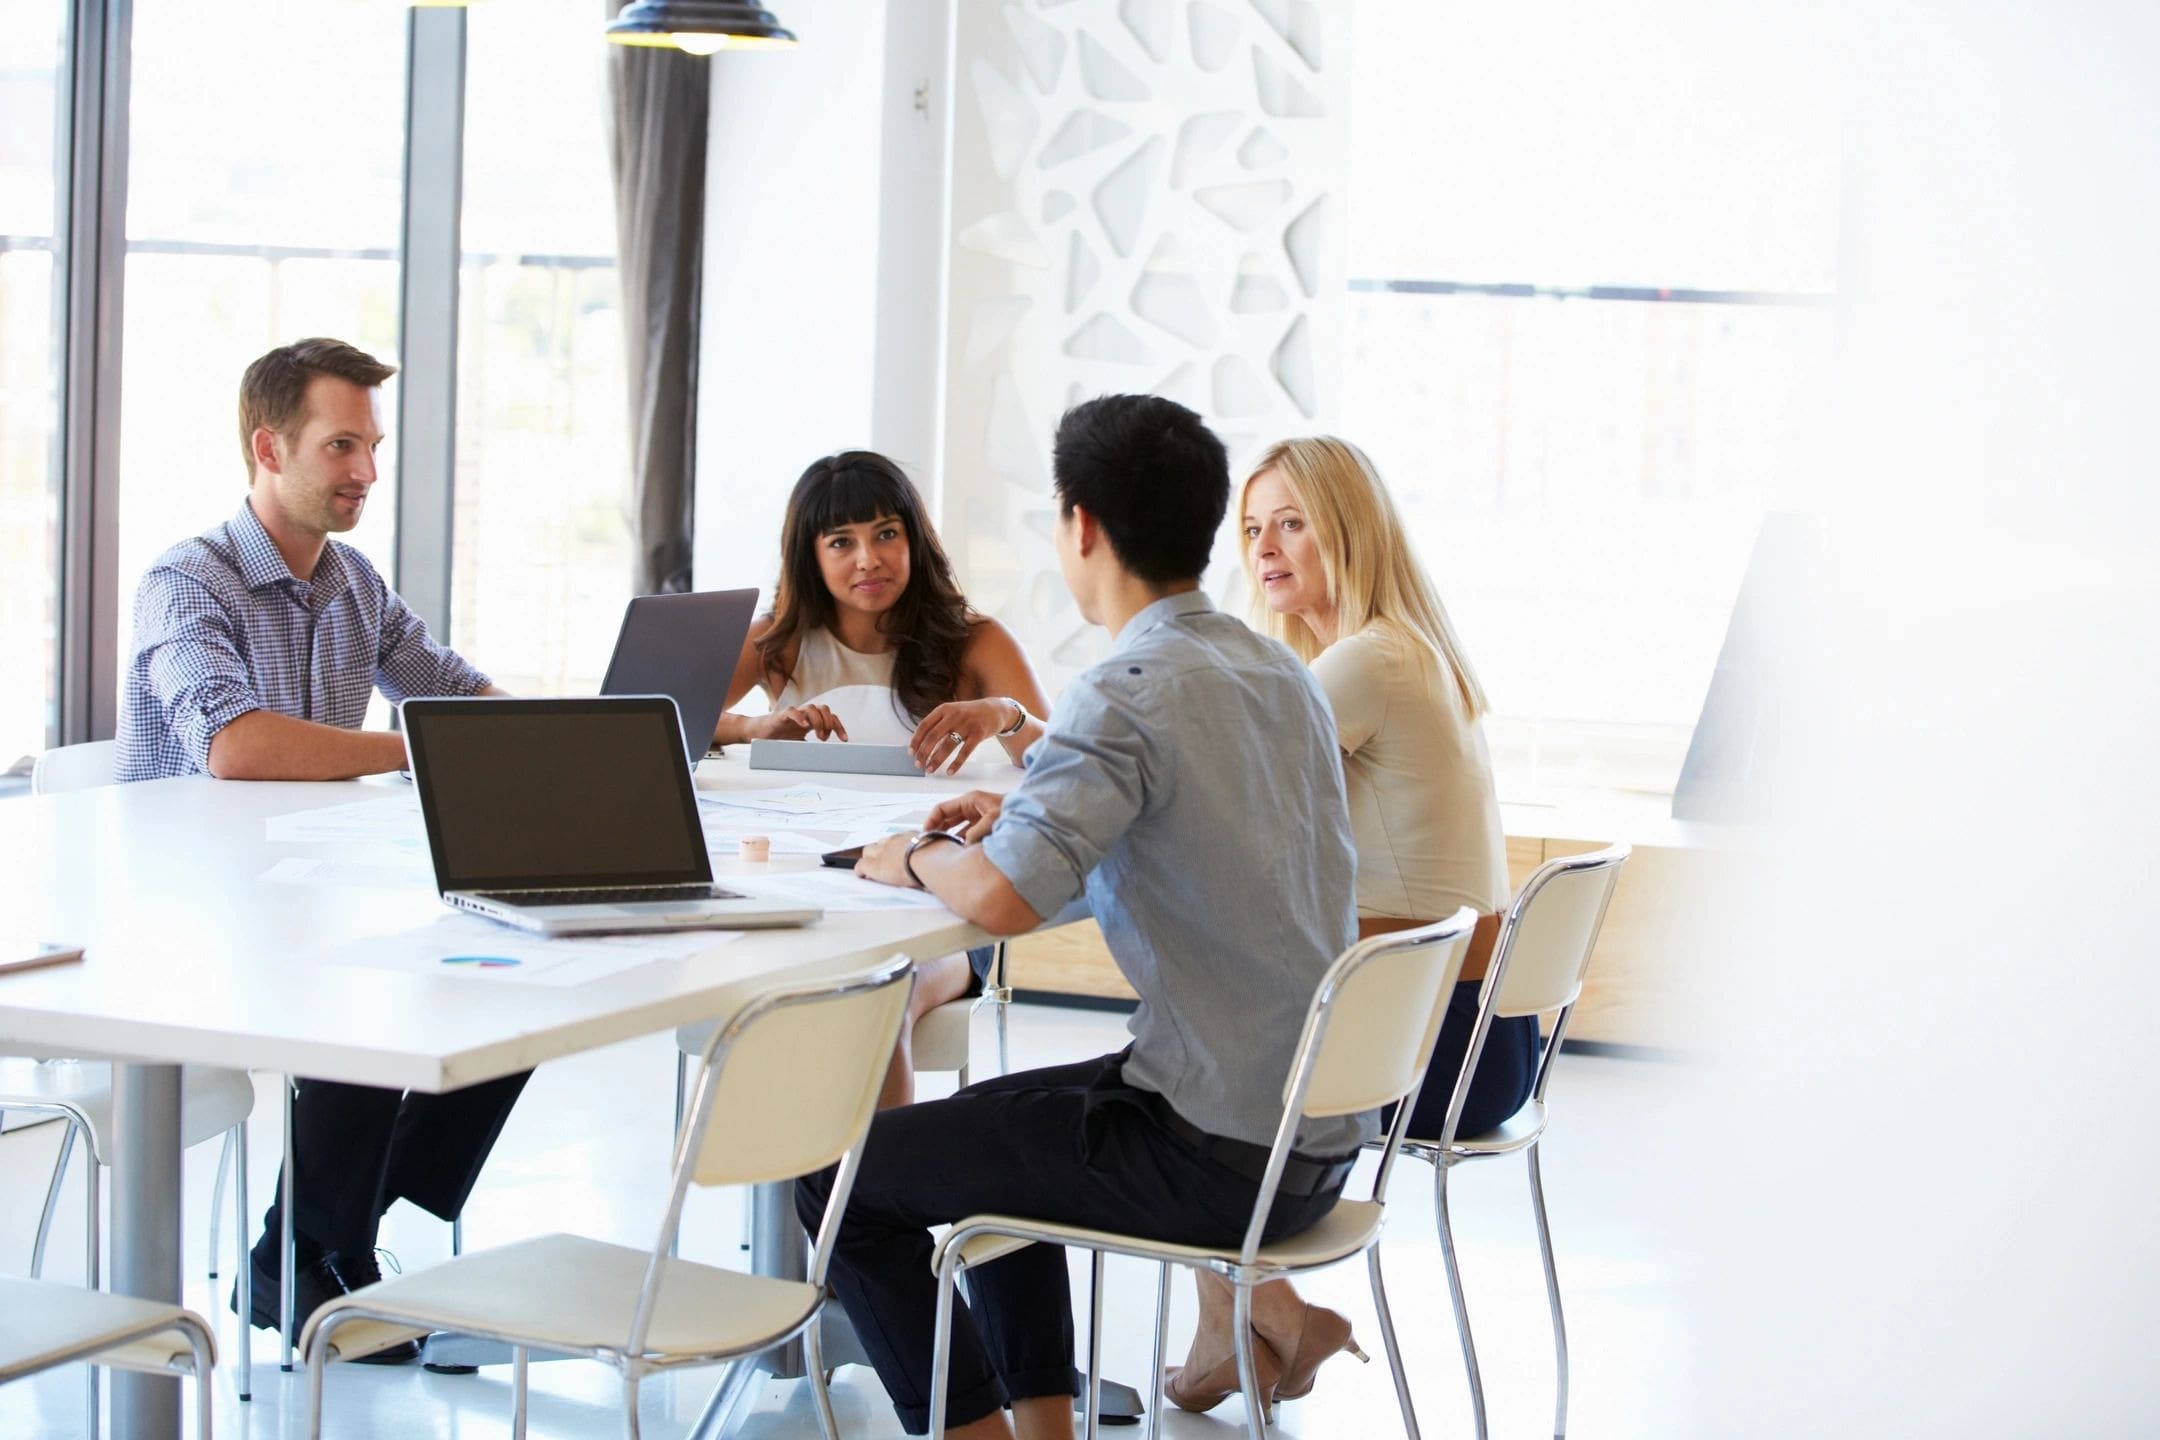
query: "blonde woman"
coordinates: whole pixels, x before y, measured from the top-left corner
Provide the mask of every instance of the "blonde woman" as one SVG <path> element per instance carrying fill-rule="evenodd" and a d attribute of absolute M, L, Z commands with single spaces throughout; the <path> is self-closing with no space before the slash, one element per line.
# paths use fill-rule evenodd
<path fill-rule="evenodd" d="M 1508 890 L 1502 829 L 1480 718 L 1487 704 L 1436 591 L 1413 552 L 1391 499 L 1370 460 L 1355 446 L 1330 436 L 1282 441 L 1264 453 L 1242 488 L 1237 507 L 1255 625 L 1288 645 L 1311 665 L 1335 713 L 1357 856 L 1356 896 L 1360 936 L 1415 927 L 1469 905 L 1486 918 L 1473 941 L 1413 1114 L 1412 1135 L 1439 1135 L 1475 1015 L 1477 991 Z M 1253 1328 L 1281 1364 L 1275 1397 L 1293 1400 L 1309 1392 L 1319 1364 L 1346 1348 L 1364 1358 L 1343 1315 L 1302 1301 L 1285 1280 L 1254 1293 Z M 1474 1134 L 1500 1124 L 1528 1098 L 1539 1044 L 1534 1017 L 1493 1023 L 1460 1120 L 1460 1133 Z M 1186 1367 L 1172 1374 L 1165 1393 L 1185 1409 L 1207 1409 L 1237 1389 L 1230 1289 L 1219 1277 L 1201 1273 L 1199 1326 Z"/>

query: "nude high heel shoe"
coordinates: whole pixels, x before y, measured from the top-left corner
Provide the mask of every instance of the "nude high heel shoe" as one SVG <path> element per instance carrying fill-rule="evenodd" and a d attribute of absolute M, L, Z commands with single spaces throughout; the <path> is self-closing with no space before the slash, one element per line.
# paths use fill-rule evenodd
<path fill-rule="evenodd" d="M 1170 1367 L 1166 1373 L 1164 1395 L 1181 1409 L 1193 1412 L 1206 1412 L 1232 1396 L 1241 1393 L 1237 1358 L 1234 1352 L 1201 1374 L 1189 1367 Z M 1263 1413 L 1271 1413 L 1281 1370 L 1281 1363 L 1273 1348 L 1255 1331 L 1253 1343 L 1255 1378 L 1261 1396 Z"/>
<path fill-rule="evenodd" d="M 1280 1369 L 1274 1398 L 1281 1400 L 1300 1400 L 1311 1393 L 1319 1366 L 1336 1354 L 1346 1350 L 1364 1363 L 1370 1363 L 1370 1358 L 1355 1341 L 1350 1323 L 1345 1316 L 1326 1307 L 1307 1304 L 1304 1310 L 1301 1324 L 1293 1346 L 1287 1356 L 1277 1351 Z M 1276 1350 L 1276 1342 L 1262 1335 L 1261 1339 L 1269 1350 Z"/>

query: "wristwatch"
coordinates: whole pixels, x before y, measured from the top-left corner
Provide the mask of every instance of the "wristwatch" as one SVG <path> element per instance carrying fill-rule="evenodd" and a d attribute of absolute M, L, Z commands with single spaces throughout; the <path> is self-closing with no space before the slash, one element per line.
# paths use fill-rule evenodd
<path fill-rule="evenodd" d="M 951 829 L 934 829 L 921 831 L 910 839 L 905 847 L 902 867 L 915 888 L 922 889 L 926 888 L 914 869 L 912 859 L 917 851 L 932 843 L 946 841 L 965 847 L 966 841 L 964 829 L 957 827 Z"/>
<path fill-rule="evenodd" d="M 1017 716 L 1010 725 L 995 734 L 995 738 L 1008 738 L 1018 733 L 1031 717 L 1023 704 L 1010 696 L 1001 698 L 1004 703 L 1013 705 Z"/>

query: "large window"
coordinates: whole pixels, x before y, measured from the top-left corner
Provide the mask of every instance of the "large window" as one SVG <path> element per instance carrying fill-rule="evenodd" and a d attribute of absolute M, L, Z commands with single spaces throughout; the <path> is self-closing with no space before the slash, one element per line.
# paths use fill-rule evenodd
<path fill-rule="evenodd" d="M 1763 34 L 1744 12 L 1715 13 L 1672 0 L 1618 6 L 1361 6 L 1354 58 L 1342 427 L 1372 453 L 1393 487 L 1493 700 L 1488 732 L 1504 799 L 1534 799 L 1581 787 L 1670 792 L 1702 702 L 1757 528 L 1809 464 L 1833 338 L 1838 170 L 1834 114 L 1779 80 L 1786 37 Z"/>
<path fill-rule="evenodd" d="M 134 8 L 124 328 L 118 583 L 122 594 L 120 653 L 125 666 L 133 589 L 143 569 L 168 545 L 227 519 L 245 498 L 247 473 L 236 423 L 237 386 L 247 363 L 276 345 L 316 334 L 344 339 L 389 360 L 397 358 L 406 12 L 371 0 L 160 0 Z M 380 453 L 382 473 L 360 525 L 347 539 L 389 573 L 394 544 L 395 456 L 388 442 Z M 395 435 L 395 380 L 385 390 L 385 429 Z"/>
<path fill-rule="evenodd" d="M 60 112 L 67 12 L 60 0 L 15 0 L 0 27 L 0 675 L 0 770 L 45 746 L 54 728 L 58 607 L 58 354 L 55 307 L 60 292 L 56 177 L 61 173 Z"/>
<path fill-rule="evenodd" d="M 469 11 L 452 615 L 452 642 L 506 688 L 523 693 L 591 692 L 598 687 L 632 582 L 630 470 L 612 184 L 609 169 L 605 46 L 591 0 L 524 0 Z M 546 76 L 548 103 L 533 103 L 537 76 Z"/>

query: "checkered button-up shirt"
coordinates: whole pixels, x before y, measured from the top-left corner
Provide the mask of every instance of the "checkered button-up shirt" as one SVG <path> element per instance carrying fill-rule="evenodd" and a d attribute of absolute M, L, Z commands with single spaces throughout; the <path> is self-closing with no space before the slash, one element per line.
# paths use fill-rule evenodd
<path fill-rule="evenodd" d="M 258 708 L 351 730 L 361 728 L 373 688 L 395 702 L 411 696 L 466 695 L 487 686 L 488 678 L 430 636 L 425 623 L 393 592 L 362 553 L 332 540 L 308 581 L 296 578 L 247 503 L 232 520 L 167 550 L 144 575 L 135 600 L 133 653 L 126 672 L 119 718 L 114 779 L 125 782 L 207 772 L 211 740 L 225 725 Z"/>

